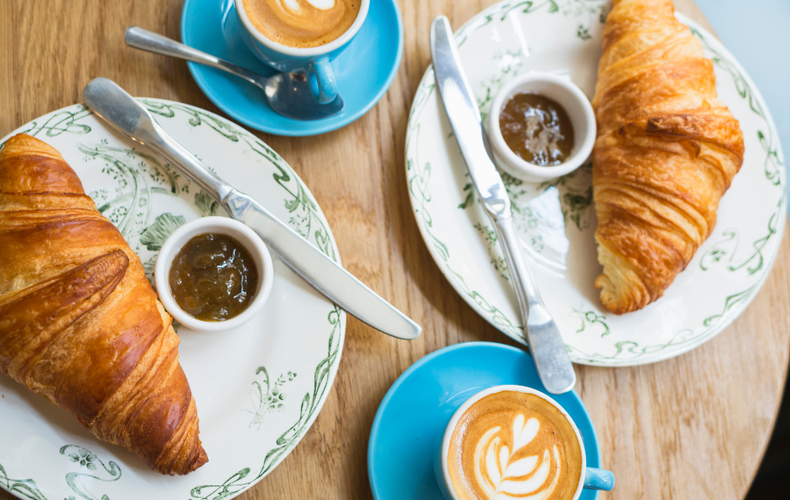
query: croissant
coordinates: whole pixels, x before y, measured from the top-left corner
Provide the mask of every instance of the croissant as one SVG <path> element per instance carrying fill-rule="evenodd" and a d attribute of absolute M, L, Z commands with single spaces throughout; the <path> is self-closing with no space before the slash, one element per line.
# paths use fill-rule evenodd
<path fill-rule="evenodd" d="M 171 325 L 171 321 L 146 278 L 141 263 L 114 225 L 101 214 L 83 189 L 80 179 L 54 148 L 30 136 L 21 133 L 8 140 L 0 152 L 0 370 L 35 393 L 71 413 L 97 437 L 135 452 L 155 471 L 169 475 L 190 473 L 207 462 L 207 456 L 200 443 L 196 404 L 178 358 L 178 338 Z"/>
<path fill-rule="evenodd" d="M 617 314 L 638 310 L 661 297 L 666 289 L 686 266 L 714 228 L 718 203 L 742 165 L 744 152 L 743 136 L 738 122 L 717 98 L 713 65 L 704 55 L 701 43 L 688 28 L 676 20 L 672 0 L 615 0 L 604 28 L 597 86 L 593 101 L 598 129 L 593 155 L 593 194 L 598 221 L 595 237 L 598 245 L 598 259 L 604 270 L 595 281 L 603 306 Z"/>

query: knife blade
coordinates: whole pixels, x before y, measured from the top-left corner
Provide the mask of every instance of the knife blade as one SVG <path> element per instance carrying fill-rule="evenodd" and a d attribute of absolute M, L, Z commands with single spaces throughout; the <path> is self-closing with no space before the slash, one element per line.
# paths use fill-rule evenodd
<path fill-rule="evenodd" d="M 559 394 L 569 391 L 575 384 L 576 379 L 574 370 L 558 328 L 543 302 L 522 252 L 512 218 L 511 205 L 505 186 L 489 154 L 488 139 L 482 125 L 477 103 L 470 86 L 464 74 L 449 21 L 445 16 L 439 16 L 432 22 L 430 41 L 436 84 L 454 134 L 482 204 L 493 223 L 511 275 L 511 282 L 516 292 L 525 327 L 525 339 L 531 351 L 541 380 L 549 392 Z"/>
<path fill-rule="evenodd" d="M 349 313 L 375 329 L 396 338 L 410 340 L 420 336 L 421 327 L 378 295 L 339 265 L 278 219 L 253 198 L 239 191 L 221 179 L 165 131 L 154 119 L 151 113 L 113 81 L 103 78 L 95 78 L 83 90 L 83 99 L 91 110 L 121 133 L 152 150 L 197 184 L 222 205 L 231 217 L 244 223 L 256 232 L 268 247 L 290 268 L 330 300 Z"/>

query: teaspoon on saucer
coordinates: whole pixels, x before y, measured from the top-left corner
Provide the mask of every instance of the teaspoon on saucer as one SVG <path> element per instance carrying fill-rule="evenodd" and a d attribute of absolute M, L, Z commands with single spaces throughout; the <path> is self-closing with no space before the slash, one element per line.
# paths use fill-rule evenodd
<path fill-rule="evenodd" d="M 298 73 L 277 73 L 270 78 L 180 43 L 162 35 L 137 27 L 131 27 L 126 30 L 125 41 L 131 47 L 158 54 L 177 58 L 213 67 L 235 75 L 259 87 L 264 93 L 271 108 L 278 113 L 286 117 L 298 120 L 316 120 L 331 117 L 344 109 L 344 101 L 340 95 L 330 103 L 318 104 L 312 97 L 305 74 Z"/>

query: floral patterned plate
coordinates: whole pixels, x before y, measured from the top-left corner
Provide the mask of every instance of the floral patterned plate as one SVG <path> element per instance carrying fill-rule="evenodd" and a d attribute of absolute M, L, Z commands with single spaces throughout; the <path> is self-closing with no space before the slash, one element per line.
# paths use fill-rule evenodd
<path fill-rule="evenodd" d="M 180 359 L 198 406 L 202 440 L 210 462 L 186 477 L 169 477 L 152 472 L 135 454 L 96 439 L 73 417 L 0 373 L 0 487 L 26 499 L 191 499 L 212 500 L 234 497 L 268 474 L 290 453 L 311 426 L 326 399 L 338 368 L 346 327 L 346 314 L 310 287 L 276 258 L 273 290 L 260 316 L 235 330 L 222 333 L 198 333 L 179 325 Z M 115 223 L 143 262 L 150 279 L 157 253 L 166 237 L 181 224 L 198 217 L 224 214 L 208 195 L 150 152 L 110 130 L 80 104 L 42 116 L 12 133 L 27 132 L 56 147 L 77 173 L 102 213 Z M 226 120 L 196 107 L 163 100 L 140 99 L 166 130 L 227 181 L 243 188 L 330 257 L 339 261 L 337 247 L 326 220 L 310 192 L 283 159 L 253 135 Z"/>
<path fill-rule="evenodd" d="M 601 307 L 593 281 L 600 272 L 593 235 L 596 225 L 591 186 L 591 163 L 556 181 L 539 185 L 525 183 L 503 174 L 513 204 L 516 224 L 546 304 L 558 324 L 573 362 L 609 366 L 625 366 L 657 362 L 693 349 L 722 331 L 747 307 L 767 277 L 777 253 L 785 220 L 785 176 L 778 136 L 763 99 L 742 67 L 717 39 L 686 18 L 678 16 L 702 42 L 715 67 L 718 95 L 740 122 L 746 145 L 744 165 L 719 205 L 717 226 L 684 272 L 680 274 L 661 299 L 639 311 L 616 317 Z M 406 170 L 411 202 L 423 237 L 433 257 L 456 291 L 483 317 L 513 339 L 524 342 L 522 323 L 507 269 L 492 226 L 480 206 L 435 88 L 433 70 L 429 68 L 418 87 L 409 118 L 406 146 Z M 601 32 L 608 8 L 604 0 L 502 1 L 474 17 L 456 32 L 459 52 L 485 122 L 495 92 L 516 75 L 536 70 L 565 73 L 591 98 L 595 89 Z"/>

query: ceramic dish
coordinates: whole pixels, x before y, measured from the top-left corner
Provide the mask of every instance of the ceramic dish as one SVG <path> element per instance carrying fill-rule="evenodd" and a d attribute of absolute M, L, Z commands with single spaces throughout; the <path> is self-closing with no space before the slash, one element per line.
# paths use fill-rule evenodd
<path fill-rule="evenodd" d="M 486 124 L 496 165 L 509 174 L 524 181 L 539 183 L 569 174 L 586 162 L 592 151 L 596 136 L 596 120 L 591 103 L 582 91 L 565 76 L 546 73 L 531 72 L 514 78 L 499 90 L 492 101 L 488 119 Z M 530 163 L 518 156 L 506 143 L 500 127 L 500 114 L 505 103 L 515 95 L 524 92 L 536 93 L 555 101 L 567 112 L 573 128 L 574 145 L 569 156 L 561 164 L 553 166 L 543 166 Z"/>
<path fill-rule="evenodd" d="M 469 342 L 443 348 L 424 357 L 407 369 L 395 382 L 382 400 L 373 423 L 368 448 L 368 473 L 374 498 L 381 500 L 399 499 L 444 500 L 434 474 L 433 455 L 454 412 L 470 397 L 486 388 L 498 385 L 522 385 L 545 392 L 531 356 L 514 347 L 484 342 Z M 588 467 L 599 467 L 601 460 L 597 437 L 588 413 L 577 393 L 572 391 L 564 394 L 552 396 L 571 416 L 580 431 L 586 450 Z M 583 500 L 595 500 L 598 494 L 592 490 L 584 490 L 579 498 Z"/>
<path fill-rule="evenodd" d="M 267 247 L 256 233 L 243 223 L 227 217 L 213 217 L 209 216 L 193 220 L 179 227 L 167 238 L 161 247 L 156 260 L 154 274 L 154 286 L 159 292 L 159 298 L 165 308 L 176 321 L 194 330 L 204 332 L 219 332 L 232 330 L 251 320 L 260 313 L 272 289 L 274 275 L 272 259 Z M 192 238 L 205 233 L 225 234 L 237 240 L 249 253 L 255 264 L 259 278 L 252 300 L 247 307 L 236 316 L 222 321 L 207 321 L 198 319 L 183 309 L 173 295 L 170 285 L 170 273 L 175 257 Z"/>
<path fill-rule="evenodd" d="M 338 90 L 345 101 L 345 110 L 329 118 L 311 121 L 300 121 L 281 116 L 270 108 L 260 89 L 238 78 L 210 67 L 188 63 L 190 71 L 198 85 L 214 104 L 238 122 L 255 129 L 278 135 L 293 136 L 306 136 L 324 133 L 343 127 L 359 118 L 378 102 L 390 86 L 399 67 L 403 50 L 403 28 L 400 12 L 395 0 L 377 0 L 371 2 L 366 20 L 348 47 L 331 63 L 335 73 Z M 186 0 L 183 6 L 181 20 L 181 36 L 183 43 L 250 69 L 264 75 L 273 75 L 275 71 L 256 58 L 248 48 L 241 36 L 241 29 L 233 0 Z"/>
<path fill-rule="evenodd" d="M 203 444 L 210 462 L 188 476 L 170 477 L 151 472 L 141 459 L 122 448 L 98 440 L 71 415 L 0 374 L 0 487 L 27 499 L 108 498 L 115 500 L 227 499 L 241 493 L 272 471 L 294 448 L 314 422 L 329 393 L 338 367 L 346 328 L 346 315 L 292 272 L 278 258 L 273 260 L 275 285 L 261 313 L 241 327 L 219 333 L 199 333 L 179 325 L 180 359 L 197 403 Z M 205 192 L 139 145 L 110 130 L 80 104 L 40 117 L 11 133 L 26 132 L 54 146 L 79 175 L 87 193 L 94 199 L 100 211 L 116 225 L 142 261 L 150 280 L 162 242 L 179 226 L 203 216 L 221 215 L 219 207 Z M 311 194 L 285 161 L 259 139 L 229 121 L 195 107 L 165 100 L 140 99 L 166 131 L 231 184 L 238 185 L 333 259 L 339 261 L 336 244 L 326 220 Z"/>
<path fill-rule="evenodd" d="M 603 309 L 592 283 L 600 272 L 593 235 L 597 224 L 592 200 L 591 163 L 557 180 L 534 185 L 503 175 L 514 206 L 514 218 L 542 296 L 559 327 L 573 362 L 609 366 L 624 366 L 656 362 L 689 351 L 715 336 L 743 312 L 765 281 L 777 253 L 785 221 L 785 172 L 777 133 L 762 97 L 735 58 L 711 35 L 686 18 L 678 15 L 701 41 L 716 70 L 718 95 L 740 122 L 746 146 L 744 165 L 720 203 L 716 228 L 662 298 L 639 311 L 617 316 Z M 412 204 L 420 231 L 432 256 L 453 287 L 483 317 L 513 339 L 524 342 L 520 313 L 493 227 L 480 206 L 434 87 L 434 76 L 430 67 L 418 88 L 409 119 L 406 146 L 406 172 Z M 501 2 L 475 16 L 456 33 L 461 58 L 485 121 L 494 94 L 517 75 L 531 71 L 566 71 L 589 98 L 593 95 L 600 55 L 600 37 L 606 13 L 606 1 L 534 3 Z"/>

